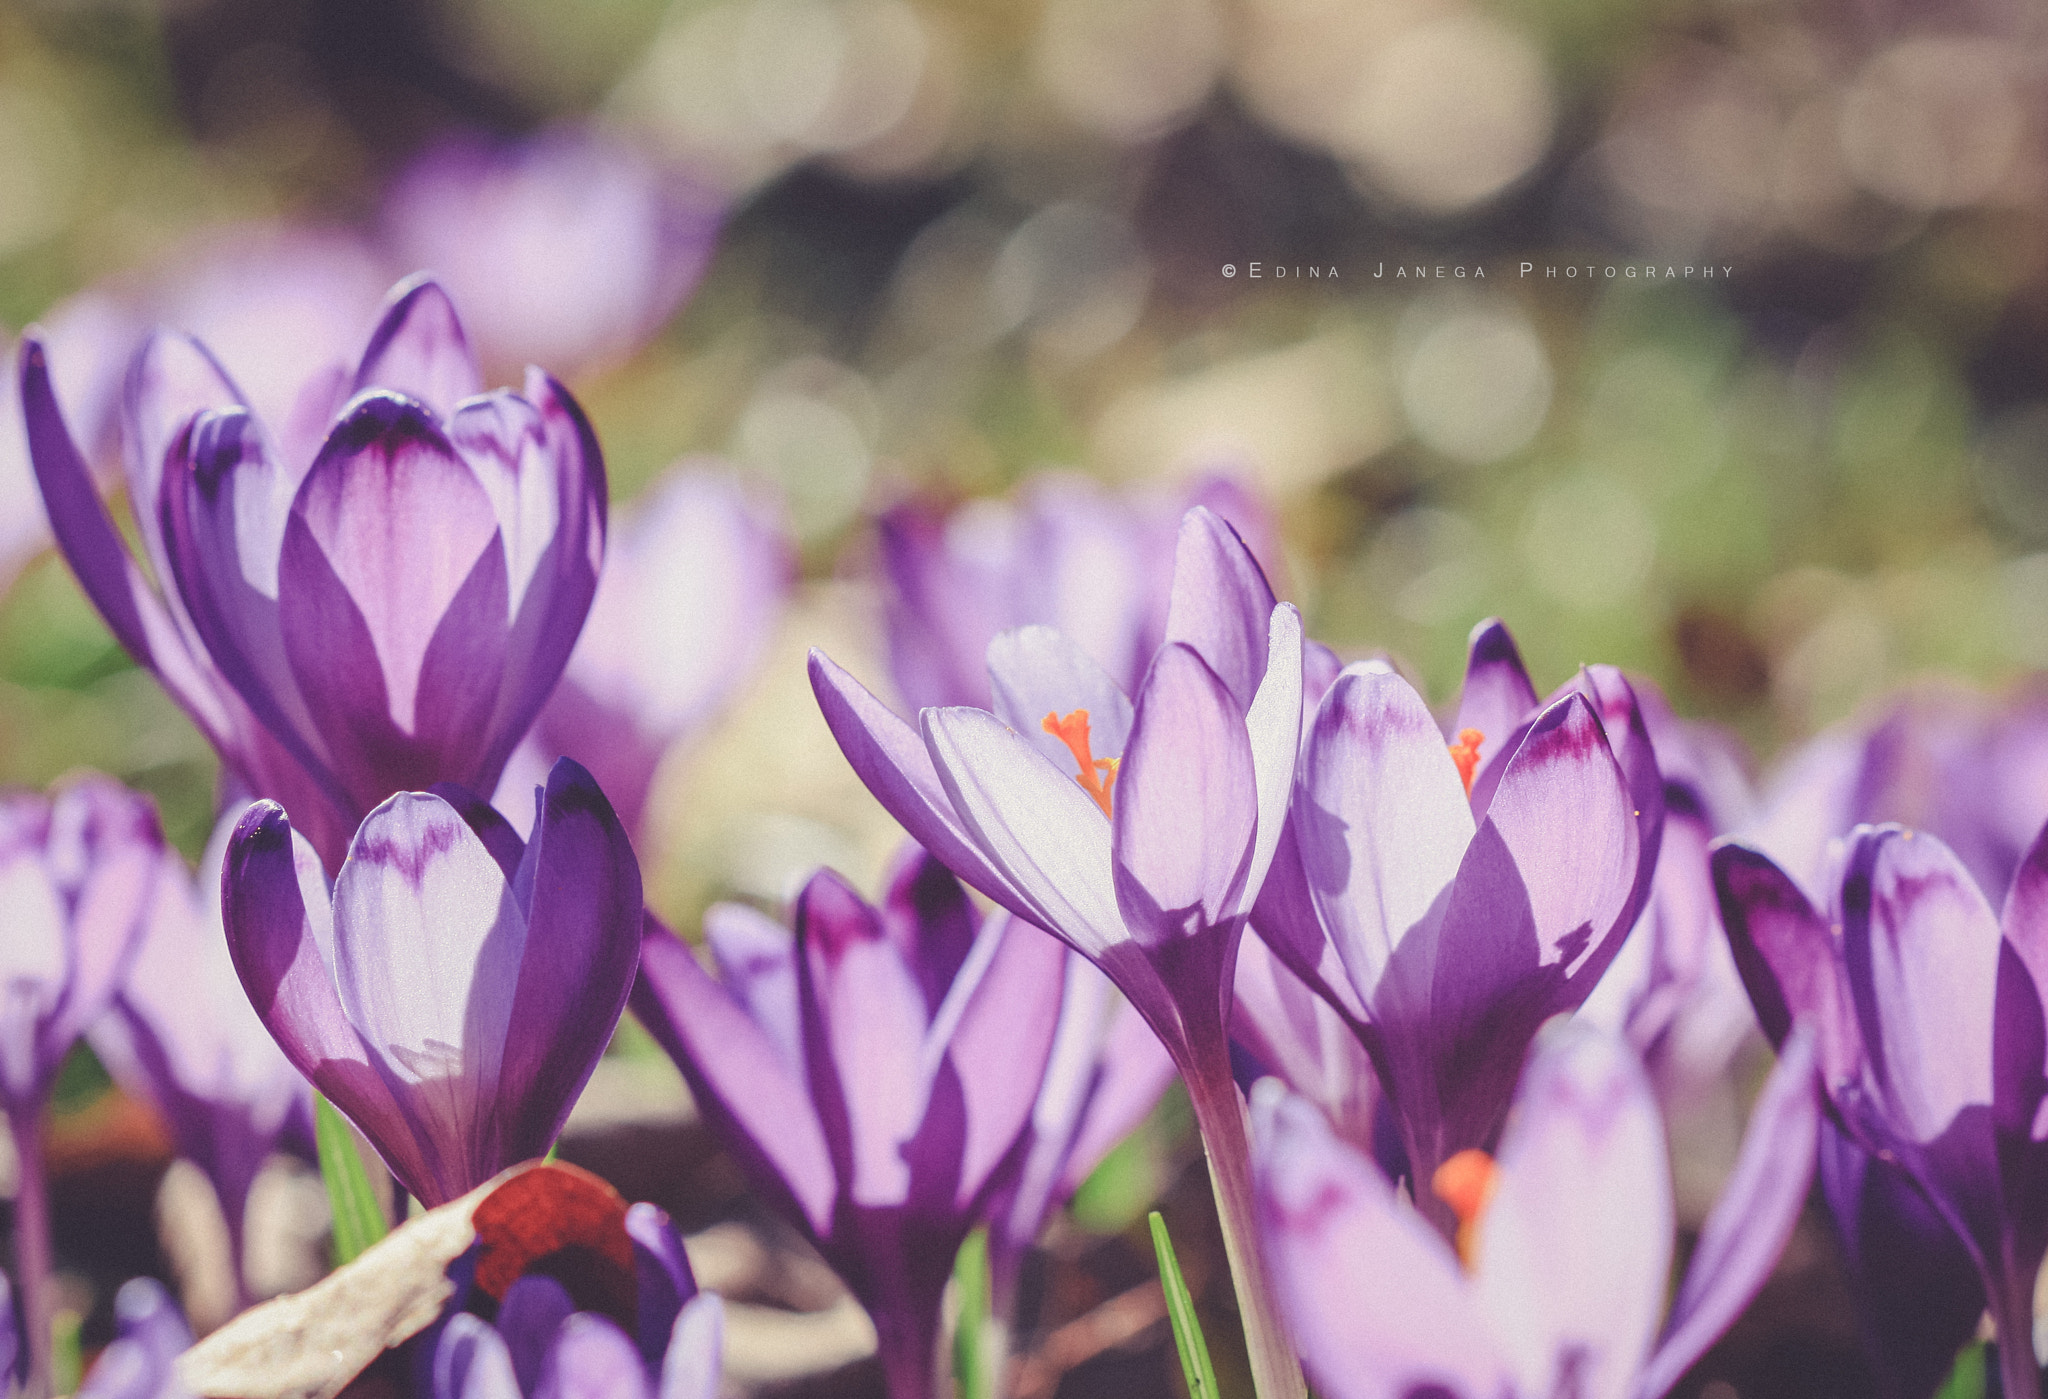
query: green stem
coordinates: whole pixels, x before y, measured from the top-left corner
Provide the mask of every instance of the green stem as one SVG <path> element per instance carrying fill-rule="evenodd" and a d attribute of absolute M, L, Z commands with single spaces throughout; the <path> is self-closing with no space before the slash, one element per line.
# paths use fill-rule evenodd
<path fill-rule="evenodd" d="M 1249 1136 L 1243 1102 L 1225 1066 L 1220 1073 L 1185 1074 L 1196 1121 L 1205 1148 L 1222 1233 L 1244 1327 L 1255 1389 L 1259 1399 L 1306 1399 L 1307 1391 L 1302 1372 L 1276 1312 L 1255 1236 Z"/>

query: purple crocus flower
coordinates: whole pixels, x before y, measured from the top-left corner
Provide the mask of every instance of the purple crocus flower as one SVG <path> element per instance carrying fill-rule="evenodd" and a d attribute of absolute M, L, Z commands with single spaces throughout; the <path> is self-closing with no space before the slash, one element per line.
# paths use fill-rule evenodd
<path fill-rule="evenodd" d="M 1023 1145 L 1061 1014 L 1063 951 L 1055 941 L 1001 913 L 979 920 L 963 889 L 936 861 L 918 851 L 897 873 L 881 908 L 871 907 L 830 871 L 815 875 L 797 900 L 795 937 L 753 909 L 723 905 L 707 915 L 705 932 L 722 974 L 715 981 L 682 943 L 650 921 L 633 1008 L 682 1069 L 699 1104 L 762 1196 L 811 1241 L 873 1316 L 889 1390 L 898 1399 L 932 1396 L 941 1299 L 961 1243 L 1023 1163 Z"/>
<path fill-rule="evenodd" d="M 1910 1177 L 1969 1252 L 2001 1339 L 2001 1370 L 2009 1399 L 2036 1399 L 2042 1389 L 2032 1346 L 2034 1285 L 2048 1247 L 2048 1130 L 2041 1125 L 2048 1102 L 2048 1015 L 2042 991 L 2048 971 L 2048 832 L 2038 837 L 2022 862 L 1999 918 L 1956 856 L 1937 838 L 1896 826 L 1859 826 L 1842 845 L 1818 905 L 1763 852 L 1742 843 L 1722 842 L 1713 853 L 1714 879 L 1735 955 L 1766 1034 L 1781 1043 L 1797 1024 L 1811 1024 L 1832 1113 L 1849 1139 Z"/>
<path fill-rule="evenodd" d="M 1242 940 L 1235 976 L 1236 1005 L 1231 1025 L 1232 1042 L 1253 1061 L 1252 1078 L 1271 1075 L 1322 1110 L 1340 1137 L 1365 1150 L 1373 1150 L 1377 1117 L 1382 1098 L 1375 1068 L 1350 1020 L 1297 976 L 1256 936 Z"/>
<path fill-rule="evenodd" d="M 1818 1115 L 1812 1043 L 1803 1037 L 1791 1041 L 1757 1103 L 1737 1168 L 1707 1221 L 1667 1318 L 1660 1319 L 1672 1260 L 1673 1204 L 1664 1136 L 1650 1085 L 1627 1043 L 1589 1025 L 1568 1023 L 1540 1036 L 1516 1095 L 1516 1108 L 1457 1252 L 1404 1202 L 1373 1162 L 1334 1135 L 1320 1112 L 1304 1100 L 1262 1083 L 1255 1097 L 1260 1233 L 1288 1322 L 1319 1393 L 1334 1399 L 1537 1399 L 1601 1395 L 1654 1399 L 1666 1393 L 1731 1323 L 1766 1279 L 1796 1223 L 1812 1175 Z"/>
<path fill-rule="evenodd" d="M 222 894 L 226 932 L 237 973 L 257 1014 L 293 1064 L 363 1131 L 404 1186 L 430 1207 L 454 1199 L 511 1164 L 546 1153 L 610 1038 L 634 978 L 642 916 L 640 875 L 626 833 L 588 773 L 566 758 L 557 764 L 540 798 L 532 839 L 523 843 L 505 820 L 473 795 L 452 786 L 391 797 L 364 819 L 330 892 L 315 854 L 275 803 L 258 802 L 242 817 L 229 846 Z"/>
<path fill-rule="evenodd" d="M 664 1211 L 642 1202 L 625 1210 L 624 1225 L 633 1256 L 632 1297 L 589 1296 L 604 1291 L 571 1274 L 569 1285 L 543 1271 L 529 1271 L 510 1283 L 501 1298 L 482 1297 L 472 1278 L 459 1279 L 451 1314 L 435 1339 L 431 1358 L 430 1399 L 717 1399 L 721 1366 L 724 1309 L 718 1296 L 699 1293 L 679 1236 Z M 494 1305 L 494 1321 L 467 1309 L 472 1300 Z M 620 1309 L 620 1315 L 607 1314 L 607 1302 Z"/>
<path fill-rule="evenodd" d="M 819 652 L 811 654 L 812 687 L 840 746 L 872 793 L 930 851 L 997 903 L 1059 936 L 1096 963 L 1153 1027 L 1187 1083 L 1207 1151 L 1260 1391 L 1269 1398 L 1299 1391 L 1299 1373 L 1271 1314 L 1250 1242 L 1248 1155 L 1241 1098 L 1232 1078 L 1227 1034 L 1238 943 L 1281 836 L 1301 726 L 1302 640 L 1298 613 L 1275 598 L 1251 553 L 1223 519 L 1199 506 L 1183 517 L 1165 635 L 1134 704 L 1107 673 L 1073 643 L 1048 627 L 1027 627 L 999 636 L 987 653 L 996 713 L 970 708 L 925 709 L 916 732 Z"/>
<path fill-rule="evenodd" d="M 165 851 L 146 932 L 110 1010 L 87 1033 L 97 1055 L 124 1089 L 155 1105 L 170 1127 L 179 1154 L 203 1169 L 219 1197 L 228 1232 L 238 1311 L 249 1299 L 243 1271 L 244 1214 L 251 1187 L 265 1161 L 287 1137 L 308 1145 L 312 1138 L 309 1087 L 250 1006 L 230 958 L 220 913 L 221 878 L 228 842 L 245 809 L 237 806 L 223 815 L 205 852 L 196 884 L 175 852 Z"/>
<path fill-rule="evenodd" d="M 192 1399 L 191 1391 L 178 1379 L 174 1361 L 193 1344 L 192 1332 L 166 1289 L 153 1278 L 131 1278 L 115 1295 L 116 1338 L 101 1353 L 77 1391 L 75 1399 Z"/>
<path fill-rule="evenodd" d="M 1015 503 L 977 500 L 946 515 L 919 501 L 900 505 L 882 514 L 878 526 L 891 675 L 897 692 L 912 709 L 951 705 L 988 706 L 991 698 L 985 656 L 997 634 L 1027 625 L 1050 625 L 1101 665 L 1126 693 L 1135 693 L 1166 632 L 1171 590 L 1166 586 L 1180 518 L 1187 508 L 1201 504 L 1229 522 L 1250 544 L 1255 557 L 1270 564 L 1279 554 L 1264 507 L 1227 477 L 1209 478 L 1176 501 L 1113 494 L 1088 478 L 1061 474 L 1036 475 Z"/>
<path fill-rule="evenodd" d="M 0 1107 L 6 1114 L 21 1164 L 15 1215 L 15 1253 L 28 1355 L 29 1390 L 46 1395 L 49 1387 L 51 1238 L 42 1145 L 44 1110 L 61 1062 L 84 1031 L 104 1013 L 134 958 L 147 921 L 163 856 L 162 838 L 153 804 L 106 778 L 86 778 L 53 793 L 0 796 L 0 902 L 10 910 L 10 934 L 0 941 Z"/>
<path fill-rule="evenodd" d="M 383 214 L 385 235 L 405 266 L 432 268 L 463 304 L 476 307 L 471 322 L 482 357 L 494 364 L 548 363 L 569 376 L 629 356 L 660 330 L 694 285 L 711 256 L 720 213 L 709 193 L 667 173 L 620 139 L 594 126 L 558 126 L 514 145 L 493 145 L 472 137 L 448 140 L 429 151 L 401 175 L 387 194 Z"/>
<path fill-rule="evenodd" d="M 523 829 L 531 817 L 517 808 L 556 756 L 571 755 L 591 769 L 629 830 L 642 832 L 645 804 L 659 761 L 670 746 L 703 729 L 758 668 L 795 572 L 791 547 L 774 509 L 708 458 L 682 463 L 635 504 L 629 518 L 614 532 L 589 616 L 560 681 L 502 780 L 496 805 Z"/>
<path fill-rule="evenodd" d="M 487 793 L 561 672 L 593 594 L 604 541 L 605 485 L 597 443 L 579 408 L 551 378 L 532 370 L 523 395 L 483 388 L 452 304 L 433 281 L 400 285 L 354 374 L 315 380 L 286 424 L 260 423 L 222 366 L 195 340 L 162 332 L 131 365 L 124 412 L 126 483 L 154 583 L 113 529 L 53 395 L 43 342 L 25 339 L 19 377 L 32 454 L 59 543 L 118 640 L 163 682 L 221 753 L 234 786 L 284 803 L 332 870 L 361 818 L 391 793 L 448 781 Z"/>
<path fill-rule="evenodd" d="M 1347 668 L 1325 694 L 1304 745 L 1289 827 L 1300 888 L 1285 915 L 1260 922 L 1274 953 L 1347 1015 L 1380 1072 L 1415 1181 L 1428 1184 L 1439 1166 L 1461 1150 L 1491 1147 L 1512 1096 L 1516 1068 L 1541 1022 L 1581 1004 L 1614 957 L 1646 898 L 1662 806 L 1656 772 L 1625 680 L 1612 671 L 1586 678 L 1615 720 L 1607 724 L 1586 694 L 1575 690 L 1526 719 L 1520 695 L 1483 731 L 1465 720 L 1487 696 L 1468 682 L 1457 743 L 1449 746 L 1419 694 L 1382 664 L 1367 662 Z M 1446 1228 L 1451 1218 L 1426 1189 L 1416 1195 Z M 1633 773 L 1609 743 L 1622 735 Z M 1301 903 L 1313 910 L 1315 933 L 1303 928 Z"/>

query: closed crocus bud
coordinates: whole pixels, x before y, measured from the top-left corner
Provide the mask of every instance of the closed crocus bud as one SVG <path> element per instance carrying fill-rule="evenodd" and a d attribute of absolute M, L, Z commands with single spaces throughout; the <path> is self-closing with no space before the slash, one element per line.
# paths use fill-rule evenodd
<path fill-rule="evenodd" d="M 926 1399 L 938 1391 L 933 1370 L 942 1299 L 958 1248 L 1022 1165 L 1017 1145 L 1038 1099 L 1064 996 L 1063 951 L 1055 941 L 1001 912 L 979 922 L 963 889 L 931 858 L 917 851 L 878 910 L 829 871 L 813 877 L 798 901 L 794 937 L 764 915 L 735 905 L 713 908 L 705 929 L 723 978 L 705 972 L 686 946 L 650 921 L 634 1010 L 684 1071 L 700 1106 L 761 1194 L 812 1241 L 872 1315 L 893 1399 Z"/>
<path fill-rule="evenodd" d="M 448 782 L 488 793 L 561 672 L 589 606 L 602 556 L 606 498 L 601 456 L 584 415 L 554 380 L 533 369 L 522 392 L 485 391 L 452 304 L 437 284 L 426 279 L 400 285 L 353 375 L 316 376 L 287 424 L 259 422 L 226 369 L 196 340 L 161 332 L 138 353 L 128 376 L 123 427 L 127 488 L 149 570 L 132 557 L 108 517 L 51 391 L 47 351 L 33 334 L 24 341 L 19 377 L 32 457 L 59 544 L 120 642 L 164 683 L 214 744 L 241 790 L 283 803 L 332 871 L 361 818 L 392 793 Z"/>
<path fill-rule="evenodd" d="M 222 897 L 228 944 L 248 999 L 287 1056 L 369 1138 L 402 1184 L 430 1207 L 457 1197 L 513 1163 L 546 1153 L 611 1037 L 637 967 L 642 912 L 640 874 L 624 830 L 587 771 L 564 759 L 549 776 L 529 842 L 473 795 L 451 787 L 391 797 L 366 818 L 330 891 L 316 856 L 275 803 L 259 802 L 242 818 L 229 847 Z"/>

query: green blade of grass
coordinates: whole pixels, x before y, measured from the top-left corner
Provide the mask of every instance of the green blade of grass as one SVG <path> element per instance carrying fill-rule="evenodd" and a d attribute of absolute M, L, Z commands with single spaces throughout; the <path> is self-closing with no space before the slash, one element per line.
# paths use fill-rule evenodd
<path fill-rule="evenodd" d="M 316 1140 L 321 1174 L 328 1193 L 333 1222 L 333 1263 L 338 1267 L 352 1261 L 387 1234 L 388 1226 L 349 1123 L 321 1094 L 314 1093 Z"/>
<path fill-rule="evenodd" d="M 1940 1389 L 1936 1392 L 1935 1399 L 1983 1399 L 1987 1391 L 1987 1347 L 1982 1343 L 1973 1343 L 1959 1352 L 1952 1370 Z"/>
<path fill-rule="evenodd" d="M 971 1232 L 957 1255 L 954 1279 L 959 1305 L 954 1337 L 953 1358 L 957 1399 L 993 1399 L 993 1387 L 985 1345 L 990 1304 L 991 1284 L 986 1227 Z"/>
<path fill-rule="evenodd" d="M 1187 1289 L 1162 1215 L 1156 1210 L 1149 1213 L 1149 1224 L 1158 1259 L 1161 1281 L 1189 1399 L 1218 1399 L 1217 1381 L 1193 1301 Z"/>

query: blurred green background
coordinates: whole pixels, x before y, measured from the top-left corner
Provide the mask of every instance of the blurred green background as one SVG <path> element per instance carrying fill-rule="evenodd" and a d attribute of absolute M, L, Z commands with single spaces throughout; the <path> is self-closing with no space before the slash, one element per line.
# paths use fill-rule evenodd
<path fill-rule="evenodd" d="M 720 452 L 779 488 L 802 547 L 807 583 L 759 690 L 663 779 L 668 841 L 657 899 L 684 913 L 723 891 L 763 893 L 815 856 L 872 863 L 889 838 L 811 725 L 794 658 L 819 639 L 877 664 L 863 511 L 916 490 L 949 499 L 1001 492 L 1046 465 L 1148 486 L 1225 468 L 1259 490 L 1282 522 L 1290 588 L 1325 641 L 1404 655 L 1441 699 L 1455 686 L 1465 632 L 1483 614 L 1507 616 L 1544 688 L 1582 661 L 1612 660 L 1655 676 L 1684 710 L 1731 721 L 1765 754 L 1930 669 L 1997 683 L 2048 655 L 2048 163 L 2043 160 L 2048 34 L 2034 9 L 1987 4 L 1402 0 L 1064 0 L 996 5 L 944 0 L 435 0 L 6 0 L 0 7 L 0 323 L 17 330 L 97 282 L 160 273 L 209 229 L 256 220 L 366 229 L 406 160 L 451 131 L 511 137 L 586 116 L 727 203 L 726 231 L 697 294 L 644 350 L 575 377 L 625 500 L 681 452 Z M 0 777 L 37 784 L 78 763 L 107 768 L 158 793 L 180 843 L 196 849 L 209 818 L 211 757 L 178 714 L 115 650 L 58 561 L 43 556 L 0 605 Z M 1639 273 L 1713 264 L 1713 279 Z M 787 850 L 759 871 L 740 846 Z"/>

